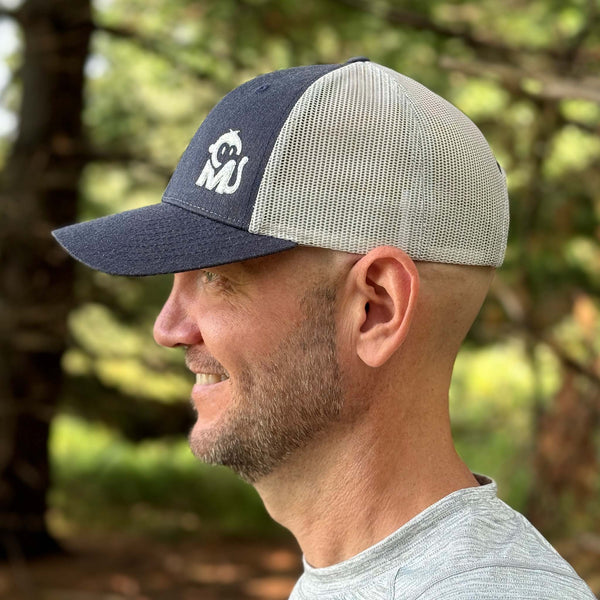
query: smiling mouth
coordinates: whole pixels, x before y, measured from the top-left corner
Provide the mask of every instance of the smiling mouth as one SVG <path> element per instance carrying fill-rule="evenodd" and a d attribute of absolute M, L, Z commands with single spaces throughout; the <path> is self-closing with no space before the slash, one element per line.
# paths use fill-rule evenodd
<path fill-rule="evenodd" d="M 209 385 L 219 383 L 225 381 L 230 378 L 226 375 L 210 373 L 196 373 L 196 385 Z"/>

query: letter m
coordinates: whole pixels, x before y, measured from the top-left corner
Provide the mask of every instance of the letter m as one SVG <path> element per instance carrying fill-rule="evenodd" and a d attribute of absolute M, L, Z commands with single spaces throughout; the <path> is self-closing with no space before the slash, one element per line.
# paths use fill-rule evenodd
<path fill-rule="evenodd" d="M 213 190 L 218 183 L 220 178 L 215 174 L 209 160 L 208 159 L 200 175 L 195 183 L 201 187 L 205 187 L 209 190 Z"/>

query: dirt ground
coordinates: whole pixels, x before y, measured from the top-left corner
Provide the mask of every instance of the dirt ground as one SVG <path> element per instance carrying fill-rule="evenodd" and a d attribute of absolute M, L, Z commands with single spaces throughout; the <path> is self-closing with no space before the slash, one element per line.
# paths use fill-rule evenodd
<path fill-rule="evenodd" d="M 0 566 L 0 599 L 5 600 L 286 600 L 301 570 L 301 560 L 298 548 L 291 542 L 208 541 L 195 539 L 177 542 L 163 543 L 154 539 L 125 537 L 121 535 L 87 540 L 78 539 L 65 544 L 70 554 L 29 562 Z M 557 545 L 559 550 L 573 565 L 600 598 L 600 549 L 598 537 L 587 537 Z"/>
<path fill-rule="evenodd" d="M 235 541 L 219 542 L 187 541 L 168 544 L 149 539 L 120 539 L 77 540 L 66 544 L 70 554 L 23 563 L 0 566 L 0 599 L 5 600 L 282 600 L 287 598 L 301 570 L 301 560 L 299 550 L 289 543 Z"/>

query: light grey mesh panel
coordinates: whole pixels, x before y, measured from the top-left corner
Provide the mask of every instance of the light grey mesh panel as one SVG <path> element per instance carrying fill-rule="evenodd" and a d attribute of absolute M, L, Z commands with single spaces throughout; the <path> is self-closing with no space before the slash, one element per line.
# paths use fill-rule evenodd
<path fill-rule="evenodd" d="M 251 232 L 292 240 L 304 245 L 317 246 L 363 254 L 380 244 L 401 247 L 415 260 L 499 266 L 503 261 L 508 224 L 508 200 L 504 178 L 485 139 L 473 123 L 453 106 L 420 84 L 391 70 L 369 62 L 356 62 L 331 72 L 309 87 L 292 110 L 276 142 L 260 185 L 250 226 Z"/>

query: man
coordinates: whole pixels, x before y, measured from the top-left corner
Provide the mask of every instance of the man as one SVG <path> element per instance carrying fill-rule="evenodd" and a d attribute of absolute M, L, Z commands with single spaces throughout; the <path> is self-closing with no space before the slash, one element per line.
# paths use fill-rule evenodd
<path fill-rule="evenodd" d="M 189 437 L 192 450 L 200 460 L 229 466 L 256 487 L 273 517 L 294 532 L 304 553 L 305 571 L 291 595 L 295 599 L 587 599 L 593 598 L 588 587 L 523 517 L 498 500 L 493 481 L 471 473 L 453 449 L 448 412 L 448 391 L 455 356 L 486 295 L 495 268 L 503 262 L 508 224 L 508 202 L 504 174 L 479 130 L 459 110 L 413 80 L 360 57 L 344 64 L 303 67 L 266 74 L 233 90 L 211 111 L 183 155 L 160 204 L 60 229 L 54 235 L 75 257 L 96 269 L 123 275 L 175 274 L 172 292 L 157 320 L 154 338 L 164 346 L 185 348 L 187 365 L 197 379 L 190 395 L 198 417 Z"/>

